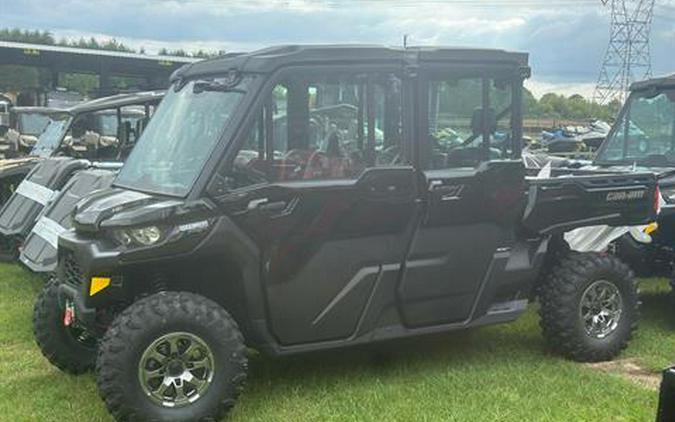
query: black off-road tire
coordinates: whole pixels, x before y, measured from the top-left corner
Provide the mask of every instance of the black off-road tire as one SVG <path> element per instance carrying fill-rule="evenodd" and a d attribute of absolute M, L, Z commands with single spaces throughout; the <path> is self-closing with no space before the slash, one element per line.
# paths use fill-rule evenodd
<path fill-rule="evenodd" d="M 52 365 L 67 373 L 74 374 L 81 374 L 94 369 L 97 351 L 96 340 L 90 337 L 86 344 L 73 337 L 73 332 L 63 324 L 64 308 L 59 302 L 58 293 L 59 281 L 52 279 L 45 284 L 36 301 L 33 314 L 33 331 L 36 342 L 42 353 Z"/>
<path fill-rule="evenodd" d="M 100 351 L 96 365 L 98 390 L 110 413 L 119 421 L 218 421 L 233 407 L 246 379 L 247 369 L 246 350 L 243 337 L 234 319 L 218 304 L 200 295 L 184 292 L 161 292 L 144 298 L 132 304 L 115 318 L 100 344 Z M 154 402 L 144 392 L 139 379 L 139 364 L 146 349 L 155 341 L 165 335 L 178 332 L 198 336 L 212 351 L 214 363 L 213 381 L 200 398 L 188 405 L 176 408 L 168 408 Z"/>
<path fill-rule="evenodd" d="M 573 253 L 560 262 L 546 279 L 540 289 L 540 323 L 545 338 L 555 351 L 574 360 L 584 362 L 595 362 L 611 360 L 620 354 L 627 346 L 637 326 L 639 315 L 639 299 L 635 277 L 629 267 L 613 256 L 594 253 Z M 580 304 L 583 294 L 590 285 L 599 280 L 604 280 L 614 285 L 620 294 L 622 302 L 622 313 L 616 328 L 604 338 L 596 338 L 586 333 L 580 314 Z"/>

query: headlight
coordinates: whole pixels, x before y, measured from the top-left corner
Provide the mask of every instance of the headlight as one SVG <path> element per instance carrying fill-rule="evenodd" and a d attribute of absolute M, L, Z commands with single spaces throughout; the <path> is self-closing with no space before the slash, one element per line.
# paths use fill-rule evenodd
<path fill-rule="evenodd" d="M 209 228 L 210 223 L 206 220 L 204 220 L 181 224 L 176 226 L 166 225 L 154 225 L 142 227 L 135 227 L 114 229 L 110 233 L 115 242 L 124 247 L 146 247 L 155 245 L 166 240 L 175 239 L 185 236 L 189 236 L 204 232 Z"/>
<path fill-rule="evenodd" d="M 159 242 L 163 237 L 163 232 L 158 226 L 148 226 L 146 227 L 138 228 L 120 229 L 113 231 L 113 236 L 122 246 L 131 246 L 135 245 L 140 246 L 150 246 Z"/>
<path fill-rule="evenodd" d="M 675 189 L 674 187 L 671 187 L 667 188 L 662 188 L 661 191 L 661 195 L 663 199 L 666 203 L 671 204 L 675 203 Z"/>

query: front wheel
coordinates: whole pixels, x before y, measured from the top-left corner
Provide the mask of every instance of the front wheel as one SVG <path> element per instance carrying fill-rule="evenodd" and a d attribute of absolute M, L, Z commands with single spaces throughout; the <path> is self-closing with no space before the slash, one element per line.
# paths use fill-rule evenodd
<path fill-rule="evenodd" d="M 44 356 L 55 366 L 66 373 L 79 374 L 92 370 L 96 359 L 97 347 L 96 339 L 75 323 L 67 324 L 66 305 L 59 300 L 59 282 L 53 279 L 45 284 L 36 301 L 33 313 L 33 328 L 35 340 Z"/>
<path fill-rule="evenodd" d="M 631 270 L 627 266 L 614 256 L 591 253 L 573 254 L 561 261 L 546 279 L 540 289 L 540 315 L 543 334 L 554 350 L 574 360 L 588 362 L 606 361 L 615 358 L 628 344 L 637 325 L 639 313 L 639 301 L 635 278 Z"/>
<path fill-rule="evenodd" d="M 99 393 L 112 415 L 119 421 L 142 420 L 186 421 L 219 420 L 234 404 L 246 378 L 247 362 L 243 338 L 235 322 L 225 310 L 213 301 L 192 293 L 162 292 L 145 298 L 131 305 L 115 319 L 101 342 L 97 366 Z"/>

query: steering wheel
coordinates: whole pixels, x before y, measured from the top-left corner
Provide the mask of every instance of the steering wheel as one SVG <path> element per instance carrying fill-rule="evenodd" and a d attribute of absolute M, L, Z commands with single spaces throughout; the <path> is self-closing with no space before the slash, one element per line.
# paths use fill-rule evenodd
<path fill-rule="evenodd" d="M 323 152 L 317 150 L 313 152 L 309 158 L 303 175 L 303 179 L 311 179 L 322 178 L 326 176 L 326 172 L 330 166 L 329 163 L 328 156 Z"/>
<path fill-rule="evenodd" d="M 294 167 L 291 175 L 286 175 L 283 179 L 294 179 L 303 177 L 308 165 L 309 159 L 312 155 L 309 151 L 301 149 L 291 149 L 283 156 L 282 162 L 284 166 L 293 165 Z"/>
<path fill-rule="evenodd" d="M 246 184 L 256 184 L 267 183 L 268 181 L 267 177 L 264 172 L 261 171 L 254 168 L 252 164 L 256 160 L 251 160 L 244 165 L 237 164 L 233 165 L 232 170 L 234 175 L 240 175 L 246 179 L 245 182 L 251 182 Z"/>

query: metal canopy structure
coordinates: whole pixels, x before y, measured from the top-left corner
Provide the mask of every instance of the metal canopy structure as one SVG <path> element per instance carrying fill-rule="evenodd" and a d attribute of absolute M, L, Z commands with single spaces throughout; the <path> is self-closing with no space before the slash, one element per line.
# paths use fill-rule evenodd
<path fill-rule="evenodd" d="M 22 65 L 50 69 L 53 85 L 57 81 L 59 73 L 86 73 L 98 75 L 100 88 L 103 94 L 110 86 L 110 76 L 123 76 L 139 78 L 146 81 L 146 88 L 156 89 L 167 87 L 170 74 L 183 65 L 198 60 L 190 57 L 164 56 L 157 56 L 133 53 L 35 44 L 14 42 L 0 42 L 0 65 Z"/>
<path fill-rule="evenodd" d="M 603 4 L 611 6 L 611 24 L 609 44 L 605 55 L 594 95 L 594 101 L 600 104 L 607 104 L 616 100 L 624 102 L 631 83 L 637 80 L 651 77 L 650 36 L 655 0 L 601 0 Z"/>

